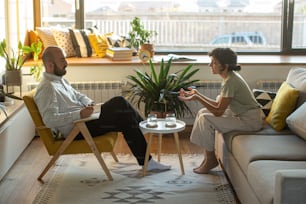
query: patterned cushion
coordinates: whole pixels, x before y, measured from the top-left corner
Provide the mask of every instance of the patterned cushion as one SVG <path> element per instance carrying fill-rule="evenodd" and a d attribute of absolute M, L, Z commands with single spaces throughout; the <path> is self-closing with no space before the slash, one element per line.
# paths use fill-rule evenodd
<path fill-rule="evenodd" d="M 279 131 L 285 128 L 286 126 L 286 119 L 289 114 L 295 109 L 297 101 L 299 95 L 299 91 L 296 89 L 290 86 L 287 82 L 283 82 L 277 93 L 275 98 L 272 104 L 271 110 L 266 118 L 266 122 L 272 126 L 275 130 Z"/>
<path fill-rule="evenodd" d="M 52 29 L 52 32 L 56 41 L 56 42 L 58 45 L 60 47 L 65 51 L 66 55 L 66 57 L 72 57 L 76 56 L 76 53 L 73 46 L 71 39 L 70 34 L 68 29 Z"/>
<path fill-rule="evenodd" d="M 70 34 L 73 46 L 76 52 L 77 57 L 90 57 L 92 54 L 92 49 L 89 43 L 89 42 L 86 31 L 82 30 L 74 29 L 69 29 Z"/>
<path fill-rule="evenodd" d="M 52 32 L 52 28 L 50 27 L 37 27 L 36 29 L 38 33 L 38 34 L 41 39 L 43 43 L 43 45 L 45 48 L 51 46 L 57 46 L 57 43 L 54 37 Z"/>
<path fill-rule="evenodd" d="M 276 92 L 272 92 L 258 89 L 253 89 L 253 93 L 257 101 L 261 106 L 261 108 L 265 116 L 267 116 L 269 113 L 270 112 L 273 101 L 276 95 Z"/>

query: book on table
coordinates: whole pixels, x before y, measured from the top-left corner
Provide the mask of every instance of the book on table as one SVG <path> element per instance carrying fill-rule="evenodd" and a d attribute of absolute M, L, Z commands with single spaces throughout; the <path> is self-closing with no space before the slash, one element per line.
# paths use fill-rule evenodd
<path fill-rule="evenodd" d="M 132 59 L 133 51 L 133 50 L 129 48 L 115 47 L 113 48 L 108 48 L 106 51 L 106 55 L 111 58 L 113 59 L 111 60 L 130 60 Z"/>

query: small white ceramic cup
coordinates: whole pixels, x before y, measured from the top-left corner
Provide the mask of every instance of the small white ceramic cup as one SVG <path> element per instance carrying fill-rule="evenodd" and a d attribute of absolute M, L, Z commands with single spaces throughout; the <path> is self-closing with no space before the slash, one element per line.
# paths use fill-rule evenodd
<path fill-rule="evenodd" d="M 166 116 L 165 120 L 166 122 L 166 126 L 171 127 L 175 127 L 176 125 L 176 117 L 174 113 L 167 113 Z"/>
<path fill-rule="evenodd" d="M 148 114 L 147 120 L 147 124 L 149 127 L 153 127 L 157 126 L 157 114 Z"/>

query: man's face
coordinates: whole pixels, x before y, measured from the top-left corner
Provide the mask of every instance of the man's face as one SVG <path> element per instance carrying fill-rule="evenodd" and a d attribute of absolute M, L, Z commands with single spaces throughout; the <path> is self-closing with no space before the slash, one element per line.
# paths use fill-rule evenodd
<path fill-rule="evenodd" d="M 58 52 L 56 55 L 53 66 L 54 66 L 53 69 L 54 74 L 58 76 L 63 76 L 65 75 L 67 71 L 66 72 L 67 63 L 66 59 L 63 53 L 62 52 Z"/>
<path fill-rule="evenodd" d="M 66 66 L 60 66 L 62 67 L 58 66 L 55 62 L 54 64 L 54 74 L 58 76 L 64 76 L 65 75 L 67 71 L 66 70 Z"/>

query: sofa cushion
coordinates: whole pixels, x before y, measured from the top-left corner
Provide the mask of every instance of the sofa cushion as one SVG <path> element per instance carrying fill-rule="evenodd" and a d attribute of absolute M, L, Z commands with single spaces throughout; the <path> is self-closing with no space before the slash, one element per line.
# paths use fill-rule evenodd
<path fill-rule="evenodd" d="M 41 41 L 43 43 L 43 42 L 39 36 L 37 31 L 31 30 L 28 31 L 29 39 L 29 45 L 31 45 L 33 43 L 38 43 L 36 42 Z M 42 54 L 44 49 L 44 47 L 42 44 L 42 50 L 38 57 L 39 57 L 40 60 L 42 58 Z"/>
<path fill-rule="evenodd" d="M 298 67 L 294 67 L 290 69 L 286 80 L 289 84 L 298 89 L 300 92 L 297 104 L 297 107 L 301 106 L 306 100 L 306 68 Z"/>
<path fill-rule="evenodd" d="M 105 37 L 109 34 L 103 35 L 93 33 L 89 33 L 91 34 L 88 34 L 88 38 L 91 46 L 98 57 L 104 57 L 106 54 L 106 50 L 108 49 L 109 45 L 107 41 L 107 37 Z"/>
<path fill-rule="evenodd" d="M 255 161 L 251 163 L 250 164 L 248 168 L 247 177 L 249 181 L 249 185 L 250 184 L 261 203 L 273 203 L 274 188 L 275 182 L 275 176 L 278 170 L 302 169 L 306 169 L 306 161 L 284 161 L 266 160 L 263 160 L 259 161 Z"/>
<path fill-rule="evenodd" d="M 66 53 L 66 57 L 72 57 L 76 56 L 76 53 L 74 49 L 70 35 L 69 30 L 67 29 L 61 28 L 63 29 L 52 29 L 52 32 L 56 41 L 57 45 L 62 48 L 65 52 Z"/>
<path fill-rule="evenodd" d="M 233 138 L 232 145 L 232 154 L 236 159 L 243 172 L 246 174 L 248 167 L 249 163 L 259 160 L 298 160 L 296 161 L 306 160 L 306 141 L 295 135 L 238 135 Z"/>
<path fill-rule="evenodd" d="M 41 39 L 43 43 L 43 45 L 45 48 L 51 46 L 57 46 L 57 44 L 52 32 L 52 27 L 37 27 L 36 29 L 38 33 L 38 34 Z"/>
<path fill-rule="evenodd" d="M 286 121 L 290 129 L 295 133 L 302 138 L 306 140 L 306 119 L 305 115 L 306 111 L 306 102 L 298 108 L 292 113 L 287 117 Z"/>
<path fill-rule="evenodd" d="M 268 115 L 271 109 L 273 101 L 276 95 L 276 92 L 274 92 L 258 89 L 253 89 L 253 93 L 257 101 L 261 106 L 261 108 L 265 117 Z"/>
<path fill-rule="evenodd" d="M 73 29 L 69 29 L 71 40 L 74 48 L 76 52 L 77 57 L 91 57 L 92 53 L 92 49 L 89 42 L 86 31 L 85 30 Z"/>
<path fill-rule="evenodd" d="M 289 135 L 293 134 L 291 130 L 289 129 L 284 129 L 281 131 L 277 131 L 271 127 L 271 126 L 266 123 L 265 122 L 262 129 L 258 131 L 233 131 L 223 134 L 224 141 L 229 151 L 232 152 L 232 142 L 234 137 L 238 135 Z"/>
<path fill-rule="evenodd" d="M 276 96 L 272 104 L 271 110 L 266 118 L 266 120 L 275 130 L 279 131 L 286 127 L 286 119 L 289 114 L 295 109 L 297 100 L 299 95 L 299 91 L 296 89 L 290 86 L 287 82 L 283 82 L 281 86 L 277 92 Z"/>

